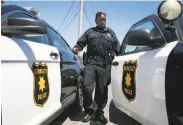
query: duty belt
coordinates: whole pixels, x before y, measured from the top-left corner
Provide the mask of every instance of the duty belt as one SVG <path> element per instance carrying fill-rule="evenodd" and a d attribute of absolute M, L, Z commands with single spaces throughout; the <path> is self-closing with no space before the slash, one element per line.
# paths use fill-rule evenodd
<path fill-rule="evenodd" d="M 105 59 L 105 57 L 99 56 L 89 56 L 88 60 L 90 60 L 94 59 L 96 61 L 104 61 Z"/>

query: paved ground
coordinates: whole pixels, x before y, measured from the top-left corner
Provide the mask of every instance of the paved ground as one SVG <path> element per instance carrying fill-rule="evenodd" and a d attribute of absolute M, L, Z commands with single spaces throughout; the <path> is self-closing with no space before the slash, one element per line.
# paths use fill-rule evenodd
<path fill-rule="evenodd" d="M 110 85 L 109 88 L 109 92 L 108 97 L 109 95 L 108 103 L 105 109 L 104 108 L 105 114 L 105 116 L 108 118 L 109 122 L 107 125 L 140 125 L 140 124 L 136 122 L 136 121 L 129 117 L 125 114 L 117 109 L 114 105 L 112 101 L 112 95 Z M 88 123 L 83 123 L 80 121 L 84 114 L 84 112 L 76 112 L 74 109 L 74 107 L 71 107 L 67 110 L 61 115 L 53 121 L 50 125 L 104 125 L 100 123 L 98 123 L 94 120 L 94 116 Z"/>

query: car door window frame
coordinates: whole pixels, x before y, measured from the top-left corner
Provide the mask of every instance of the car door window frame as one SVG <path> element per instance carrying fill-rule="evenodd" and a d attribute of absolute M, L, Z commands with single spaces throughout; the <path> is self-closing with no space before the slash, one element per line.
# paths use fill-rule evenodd
<path fill-rule="evenodd" d="M 160 31 L 163 31 L 161 29 L 164 27 L 159 27 L 159 26 L 156 22 L 153 17 L 155 17 L 153 16 L 151 17 L 150 15 L 149 17 L 145 18 L 131 26 L 131 27 L 128 31 L 123 40 L 120 50 L 121 55 L 127 55 L 140 52 L 154 50 L 155 49 L 164 47 L 166 44 L 167 43 L 165 37 L 164 38 L 164 33 Z M 160 34 L 163 38 L 165 43 L 164 45 L 152 48 L 150 48 L 147 50 L 136 51 L 130 52 L 125 52 L 127 53 L 124 52 L 127 44 L 126 43 L 125 39 L 126 39 L 128 32 L 138 27 L 139 26 L 143 25 L 144 24 L 148 22 L 151 22 L 154 26 L 155 27 L 156 27 Z"/>

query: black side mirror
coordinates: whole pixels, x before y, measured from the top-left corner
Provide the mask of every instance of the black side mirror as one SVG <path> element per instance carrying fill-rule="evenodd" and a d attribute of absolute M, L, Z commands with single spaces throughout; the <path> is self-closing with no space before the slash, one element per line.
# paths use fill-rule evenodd
<path fill-rule="evenodd" d="M 2 26 L 1 30 L 2 34 L 7 35 L 42 35 L 47 33 L 47 30 L 45 25 L 40 22 L 41 21 L 31 19 L 23 18 L 9 18 L 7 21 L 8 25 L 6 26 Z"/>
<path fill-rule="evenodd" d="M 166 43 L 165 42 L 163 38 L 164 37 L 158 36 L 160 37 L 154 37 L 152 33 L 149 30 L 145 29 L 136 29 L 138 30 L 133 30 L 128 33 L 127 36 L 126 41 L 125 39 L 126 43 L 126 44 L 131 45 L 138 46 L 142 46 L 155 47 L 160 46 Z"/>

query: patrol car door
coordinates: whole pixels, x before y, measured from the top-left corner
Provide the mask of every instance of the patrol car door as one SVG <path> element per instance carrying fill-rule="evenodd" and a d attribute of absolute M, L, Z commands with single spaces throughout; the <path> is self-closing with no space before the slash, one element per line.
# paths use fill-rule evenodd
<path fill-rule="evenodd" d="M 79 59 L 77 56 L 75 56 L 71 49 L 67 44 L 65 40 L 55 31 L 48 27 L 48 36 L 52 45 L 53 45 L 59 50 L 61 62 L 61 75 L 62 73 L 61 80 L 62 80 L 61 99 L 62 104 L 63 104 L 69 101 L 71 103 L 76 94 L 77 86 L 77 77 L 79 74 L 81 69 L 81 65 L 78 64 L 80 64 Z"/>
<path fill-rule="evenodd" d="M 163 125 L 168 124 L 167 117 L 165 98 L 165 71 L 166 67 L 167 59 L 170 53 L 177 43 L 177 42 L 166 43 L 163 45 L 155 48 L 144 46 L 133 46 L 126 44 L 125 38 L 122 45 L 122 55 L 115 58 L 113 62 L 112 71 L 111 76 L 112 74 L 112 87 L 113 93 L 114 101 L 118 104 L 121 109 L 132 117 L 144 124 L 158 124 Z M 155 16 L 151 16 L 139 22 L 132 26 L 130 30 L 141 29 L 147 29 L 154 33 L 158 37 L 164 37 L 161 31 L 162 26 L 159 19 Z M 126 38 L 129 36 L 127 35 L 124 37 Z"/>
<path fill-rule="evenodd" d="M 2 107 L 3 109 L 2 114 L 3 124 L 8 125 L 14 124 L 19 125 L 24 124 L 28 125 L 39 124 L 41 123 L 52 115 L 62 107 L 60 100 L 61 86 L 60 65 L 60 61 L 58 49 L 49 45 L 48 40 L 46 35 L 40 36 L 28 36 L 14 35 L 12 36 L 2 36 L 2 62 L 1 60 L 2 66 L 3 87 L 2 98 Z M 35 19 L 29 15 L 25 13 L 14 13 L 6 18 L 2 21 L 2 25 L 6 25 L 6 19 L 10 17 L 17 17 Z"/>

